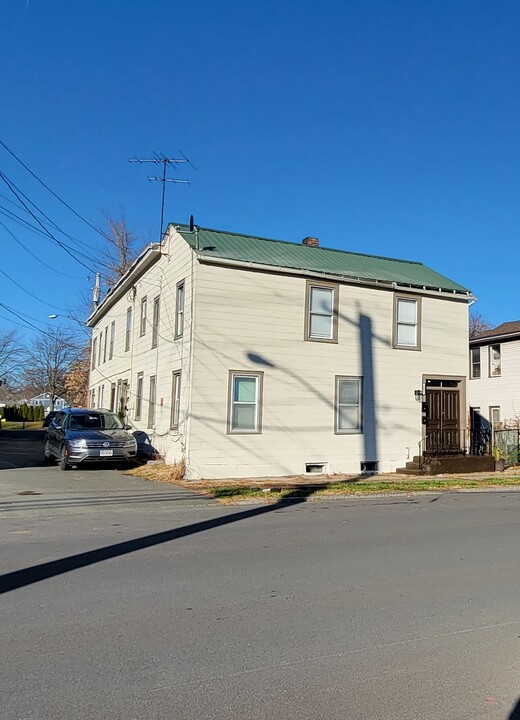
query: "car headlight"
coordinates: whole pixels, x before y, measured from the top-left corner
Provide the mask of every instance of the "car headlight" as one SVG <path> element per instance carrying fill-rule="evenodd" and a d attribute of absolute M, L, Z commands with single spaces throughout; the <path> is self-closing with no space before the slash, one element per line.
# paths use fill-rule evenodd
<path fill-rule="evenodd" d="M 126 440 L 124 446 L 126 448 L 135 448 L 136 446 L 136 441 L 134 440 Z"/>
<path fill-rule="evenodd" d="M 74 439 L 76 440 L 71 440 L 70 439 L 69 444 L 71 448 L 86 448 L 86 443 L 85 439 Z"/>

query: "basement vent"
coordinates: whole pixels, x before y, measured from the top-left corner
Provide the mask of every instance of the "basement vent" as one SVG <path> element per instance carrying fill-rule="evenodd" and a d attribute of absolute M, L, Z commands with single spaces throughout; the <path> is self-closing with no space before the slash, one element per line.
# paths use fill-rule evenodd
<path fill-rule="evenodd" d="M 305 472 L 311 474 L 321 474 L 326 472 L 326 463 L 306 463 L 305 468 Z"/>
<path fill-rule="evenodd" d="M 378 461 L 362 461 L 360 465 L 361 465 L 361 473 L 377 473 L 378 471 Z"/>

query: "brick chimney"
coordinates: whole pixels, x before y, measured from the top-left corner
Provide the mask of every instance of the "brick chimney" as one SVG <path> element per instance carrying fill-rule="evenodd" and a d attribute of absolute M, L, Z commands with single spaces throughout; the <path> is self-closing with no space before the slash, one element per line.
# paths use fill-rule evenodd
<path fill-rule="evenodd" d="M 319 239 L 314 237 L 305 237 L 302 241 L 302 245 L 313 247 L 318 247 L 319 245 Z"/>

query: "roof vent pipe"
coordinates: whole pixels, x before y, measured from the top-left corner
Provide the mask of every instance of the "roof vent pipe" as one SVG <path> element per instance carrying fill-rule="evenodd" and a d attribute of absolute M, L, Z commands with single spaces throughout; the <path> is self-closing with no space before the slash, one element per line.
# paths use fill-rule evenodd
<path fill-rule="evenodd" d="M 319 239 L 314 237 L 305 237 L 302 241 L 302 245 L 313 247 L 318 247 L 319 245 Z"/>

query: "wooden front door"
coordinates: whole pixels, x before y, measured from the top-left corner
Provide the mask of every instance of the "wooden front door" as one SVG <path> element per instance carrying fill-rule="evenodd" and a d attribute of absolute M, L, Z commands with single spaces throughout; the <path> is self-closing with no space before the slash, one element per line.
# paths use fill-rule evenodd
<path fill-rule="evenodd" d="M 428 381 L 426 389 L 426 452 L 435 453 L 459 453 L 461 449 L 460 406 L 460 393 L 457 381 Z"/>

